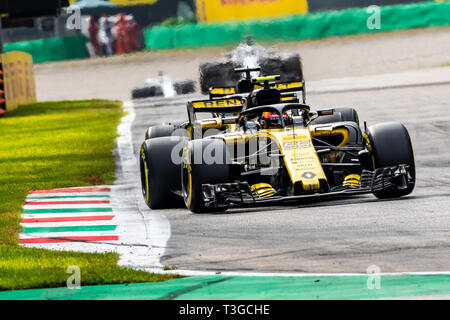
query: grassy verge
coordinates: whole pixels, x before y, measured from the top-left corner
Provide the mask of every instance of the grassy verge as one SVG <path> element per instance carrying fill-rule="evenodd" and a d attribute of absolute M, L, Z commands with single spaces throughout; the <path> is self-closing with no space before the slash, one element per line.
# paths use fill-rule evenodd
<path fill-rule="evenodd" d="M 25 197 L 29 190 L 108 184 L 113 183 L 115 163 L 112 155 L 117 126 L 123 114 L 120 101 L 89 100 L 79 101 L 45 102 L 21 107 L 6 114 L 0 121 L 0 290 L 61 286 L 65 286 L 68 275 L 66 271 L 68 266 L 77 264 L 82 270 L 82 285 L 168 280 L 174 277 L 156 275 L 117 267 L 118 254 L 86 254 L 21 248 L 17 245 L 20 229 L 20 218 Z"/>
<path fill-rule="evenodd" d="M 0 248 L 0 290 L 14 290 L 36 288 L 41 288 L 62 287 L 66 286 L 68 278 L 73 274 L 72 270 L 69 274 L 67 269 L 71 266 L 76 266 L 80 268 L 80 274 L 81 286 L 109 284 L 116 284 L 163 281 L 172 279 L 176 277 L 170 275 L 156 274 L 131 269 L 117 266 L 118 254 L 114 253 L 110 253 L 98 254 L 47 250 L 26 248 L 15 246 L 2 245 Z"/>

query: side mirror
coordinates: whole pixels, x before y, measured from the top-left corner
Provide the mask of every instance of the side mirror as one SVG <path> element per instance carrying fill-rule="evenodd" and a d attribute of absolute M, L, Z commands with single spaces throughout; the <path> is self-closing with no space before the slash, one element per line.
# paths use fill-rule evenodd
<path fill-rule="evenodd" d="M 334 113 L 334 109 L 327 109 L 325 110 L 318 110 L 317 113 L 318 116 L 333 115 Z"/>
<path fill-rule="evenodd" d="M 368 170 L 372 170 L 370 159 L 371 161 L 371 156 L 370 152 L 366 149 L 365 149 L 358 152 L 358 159 L 362 167 Z"/>

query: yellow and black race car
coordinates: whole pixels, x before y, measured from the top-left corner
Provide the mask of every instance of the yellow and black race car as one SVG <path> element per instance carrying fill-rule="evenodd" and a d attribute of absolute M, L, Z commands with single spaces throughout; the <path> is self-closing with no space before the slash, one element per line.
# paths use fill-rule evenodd
<path fill-rule="evenodd" d="M 181 199 L 191 212 L 208 212 L 221 211 L 238 206 L 255 206 L 269 204 L 372 193 L 379 198 L 393 198 L 407 195 L 413 191 L 415 183 L 415 166 L 412 146 L 407 129 L 401 123 L 386 123 L 360 128 L 357 112 L 351 108 L 332 109 L 313 112 L 307 104 L 297 102 L 294 95 L 290 101 L 283 101 L 283 90 L 290 86 L 296 90 L 302 88 L 294 84 L 277 87 L 273 77 L 254 80 L 254 84 L 261 87 L 253 90 L 244 97 L 240 94 L 200 101 L 187 102 L 189 120 L 180 128 L 180 133 L 146 139 L 141 147 L 140 162 L 142 189 L 146 203 L 153 209 L 171 207 Z M 212 118 L 198 119 L 203 113 L 212 113 Z"/>

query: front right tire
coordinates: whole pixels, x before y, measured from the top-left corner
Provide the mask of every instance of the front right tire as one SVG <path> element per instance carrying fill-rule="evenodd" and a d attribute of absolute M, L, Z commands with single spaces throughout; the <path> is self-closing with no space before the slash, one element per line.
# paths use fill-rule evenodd
<path fill-rule="evenodd" d="M 384 199 L 401 197 L 410 194 L 413 190 L 415 186 L 416 171 L 415 170 L 415 162 L 412 144 L 409 134 L 405 126 L 400 123 L 390 122 L 392 123 L 383 123 L 370 126 L 368 129 L 367 135 L 369 151 L 371 151 L 372 157 L 373 169 L 399 165 L 404 164 L 409 166 L 409 172 L 412 180 L 406 189 L 388 189 L 373 193 L 377 198 Z"/>
<path fill-rule="evenodd" d="M 228 158 L 228 154 L 226 145 L 222 140 L 214 139 L 202 139 L 200 140 L 192 140 L 184 149 L 182 158 L 181 173 L 181 177 L 182 193 L 185 204 L 188 209 L 195 213 L 202 213 L 216 211 L 224 211 L 211 208 L 206 208 L 202 193 L 202 184 L 214 184 L 232 182 L 233 178 L 231 164 Z"/>

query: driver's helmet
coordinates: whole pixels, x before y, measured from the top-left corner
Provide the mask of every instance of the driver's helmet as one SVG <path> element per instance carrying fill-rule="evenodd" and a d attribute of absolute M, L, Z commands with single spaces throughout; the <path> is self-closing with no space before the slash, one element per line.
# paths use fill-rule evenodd
<path fill-rule="evenodd" d="M 261 120 L 261 128 L 266 129 L 271 128 L 280 127 L 281 123 L 280 122 L 280 117 L 278 113 L 266 112 L 265 111 L 262 115 Z M 291 118 L 291 116 L 286 113 L 283 116 L 284 120 L 288 122 Z"/>
<path fill-rule="evenodd" d="M 251 36 L 246 36 L 244 40 L 245 40 L 245 43 L 249 46 L 253 46 L 254 44 L 253 37 Z"/>

